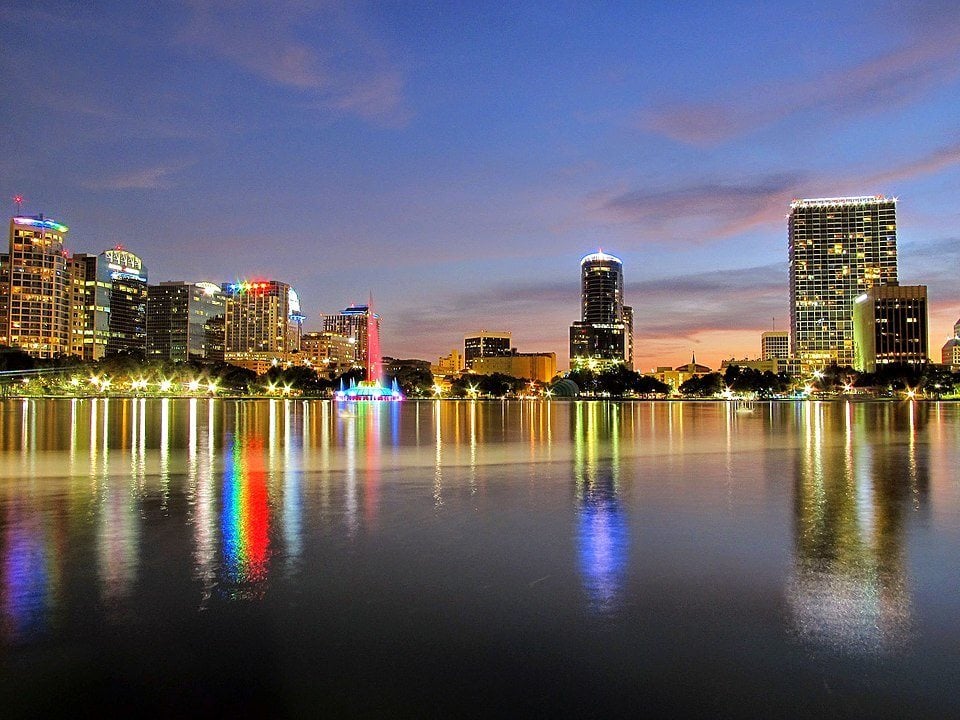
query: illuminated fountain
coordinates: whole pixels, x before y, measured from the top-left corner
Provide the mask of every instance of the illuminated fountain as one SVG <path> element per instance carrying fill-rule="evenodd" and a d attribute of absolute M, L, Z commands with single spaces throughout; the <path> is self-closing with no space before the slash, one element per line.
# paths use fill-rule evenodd
<path fill-rule="evenodd" d="M 390 387 L 385 387 L 382 383 L 382 358 L 380 349 L 379 332 L 377 317 L 372 310 L 372 297 L 367 308 L 367 347 L 366 380 L 356 382 L 351 379 L 349 388 L 344 388 L 341 379 L 341 388 L 334 393 L 336 401 L 399 401 L 405 399 L 394 378 Z"/>

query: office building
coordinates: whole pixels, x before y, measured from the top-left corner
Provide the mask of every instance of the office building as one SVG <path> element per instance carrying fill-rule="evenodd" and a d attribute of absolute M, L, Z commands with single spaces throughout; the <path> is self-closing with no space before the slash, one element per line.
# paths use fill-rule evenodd
<path fill-rule="evenodd" d="M 622 363 L 633 369 L 633 309 L 623 303 L 623 283 L 622 261 L 614 256 L 599 252 L 581 258 L 581 320 L 572 324 L 570 328 L 570 363 L 572 369 L 583 369 L 602 370 Z"/>
<path fill-rule="evenodd" d="M 258 372 L 272 364 L 275 359 L 288 360 L 291 353 L 299 352 L 304 317 L 301 311 L 299 297 L 292 287 L 280 281 L 265 281 L 226 283 L 220 286 L 226 299 L 225 312 L 225 335 L 224 350 L 226 362 L 253 369 Z"/>
<path fill-rule="evenodd" d="M 72 256 L 68 263 L 71 286 L 71 328 L 70 337 L 71 353 L 87 361 L 100 359 L 105 356 L 122 352 L 142 354 L 146 351 L 147 270 L 140 257 L 118 246 L 97 255 L 79 253 Z"/>
<path fill-rule="evenodd" d="M 785 331 L 769 331 L 761 333 L 761 350 L 760 359 L 765 361 L 773 359 L 782 360 L 786 360 L 790 355 L 789 333 Z"/>
<path fill-rule="evenodd" d="M 380 315 L 372 312 L 369 304 L 364 305 L 354 304 L 337 314 L 324 315 L 322 319 L 323 325 L 323 331 L 345 336 L 353 340 L 354 354 L 354 366 L 366 368 L 370 349 L 370 331 L 373 327 L 378 338 L 381 321 Z"/>
<path fill-rule="evenodd" d="M 191 283 L 180 281 L 167 281 L 148 287 L 147 322 L 147 354 L 149 358 L 180 362 L 191 360 L 203 360 L 213 362 L 223 362 L 225 349 L 225 313 L 226 299 L 220 286 L 210 282 Z"/>
<path fill-rule="evenodd" d="M 70 336 L 71 354 L 86 361 L 94 361 L 102 359 L 106 354 L 106 349 L 110 331 L 110 316 L 111 282 L 104 268 L 103 258 L 96 254 L 76 253 L 68 260 L 68 267 L 71 284 L 71 325 Z"/>
<path fill-rule="evenodd" d="M 854 359 L 853 318 L 853 300 L 875 286 L 897 283 L 896 200 L 878 196 L 797 200 L 791 204 L 788 225 L 790 276 L 791 350 L 804 372 L 824 367 L 833 363 L 843 366 L 852 364 Z"/>
<path fill-rule="evenodd" d="M 854 368 L 861 371 L 875 372 L 878 366 L 889 364 L 924 364 L 928 362 L 927 323 L 927 287 L 922 285 L 916 286 L 885 285 L 872 287 L 855 300 L 853 316 L 854 334 Z"/>
<path fill-rule="evenodd" d="M 301 348 L 300 353 L 304 360 L 320 374 L 330 378 L 336 377 L 354 367 L 356 358 L 356 339 L 333 332 L 320 331 L 305 332 L 301 341 Z"/>
<path fill-rule="evenodd" d="M 505 357 L 511 354 L 512 335 L 508 332 L 496 332 L 480 331 L 464 337 L 464 351 L 463 358 L 465 367 L 472 368 L 475 360 L 479 358 L 490 357 Z"/>
<path fill-rule="evenodd" d="M 18 347 L 34 357 L 49 358 L 70 353 L 70 310 L 71 288 L 64 242 L 69 228 L 64 225 L 39 215 L 34 217 L 15 217 L 11 219 L 6 274 L 2 281 L 8 293 L 2 320 L 7 344 Z"/>
<path fill-rule="evenodd" d="M 945 365 L 954 366 L 960 366 L 960 338 L 955 336 L 947 341 L 941 349 L 941 363 Z"/>

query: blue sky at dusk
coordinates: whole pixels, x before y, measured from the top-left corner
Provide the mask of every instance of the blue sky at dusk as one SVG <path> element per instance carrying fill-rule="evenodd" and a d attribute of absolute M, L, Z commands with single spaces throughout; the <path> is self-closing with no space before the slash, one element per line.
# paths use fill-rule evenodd
<path fill-rule="evenodd" d="M 0 3 L 0 60 L 5 81 L 0 108 L 0 197 L 25 196 L 24 212 L 42 212 L 70 225 L 70 250 L 95 253 L 120 242 L 145 259 L 152 281 L 278 278 L 298 288 L 312 330 L 321 314 L 373 297 L 384 319 L 382 345 L 387 355 L 433 359 L 462 344 L 463 333 L 483 328 L 511 330 L 521 351 L 555 351 L 566 368 L 568 325 L 579 317 L 579 257 L 600 247 L 623 258 L 628 302 L 635 307 L 638 367 L 686 362 L 693 351 L 708 364 L 759 353 L 759 332 L 788 326 L 786 215 L 792 198 L 882 194 L 899 197 L 900 281 L 928 284 L 931 301 L 931 352 L 935 355 L 960 314 L 960 11 L 956 3 L 654 3 L 239 2 Z"/>

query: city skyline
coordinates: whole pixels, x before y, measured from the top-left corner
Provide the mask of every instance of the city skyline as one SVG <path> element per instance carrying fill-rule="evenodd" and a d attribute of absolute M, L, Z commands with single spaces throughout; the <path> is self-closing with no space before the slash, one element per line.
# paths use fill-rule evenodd
<path fill-rule="evenodd" d="M 189 4 L 144 10 L 110 3 L 91 9 L 9 2 L 0 6 L 3 71 L 16 81 L 4 104 L 5 135 L 0 141 L 0 190 L 8 215 L 44 213 L 72 227 L 66 245 L 74 253 L 98 253 L 121 242 L 151 267 L 151 281 L 275 277 L 294 286 L 304 300 L 305 330 L 318 329 L 319 315 L 374 295 L 384 316 L 383 348 L 388 354 L 435 359 L 476 328 L 509 326 L 519 347 L 557 351 L 559 367 L 566 367 L 567 330 L 580 302 L 575 270 L 579 257 L 600 247 L 624 260 L 626 295 L 634 307 L 636 368 L 687 361 L 691 351 L 713 368 L 726 357 L 758 356 L 761 331 L 789 328 L 786 214 L 794 198 L 876 195 L 897 197 L 901 281 L 929 286 L 931 353 L 942 345 L 960 314 L 960 294 L 955 285 L 960 158 L 956 135 L 960 10 L 947 4 L 880 8 L 866 15 L 856 5 L 807 5 L 802 14 L 752 4 L 682 13 L 665 6 L 481 9 L 448 6 L 394 7 L 237 4 L 236 11 Z M 421 321 L 440 315 L 458 319 L 452 326 Z M 862 29 L 860 43 L 847 33 L 852 22 Z M 24 195 L 22 212 L 11 200 Z M 31 42 L 42 27 L 44 43 Z"/>

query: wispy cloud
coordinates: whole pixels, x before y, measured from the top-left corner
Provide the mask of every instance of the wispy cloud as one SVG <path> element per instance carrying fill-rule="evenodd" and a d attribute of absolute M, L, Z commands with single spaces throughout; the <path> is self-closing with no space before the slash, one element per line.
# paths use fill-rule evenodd
<path fill-rule="evenodd" d="M 662 241 L 704 243 L 738 234 L 769 223 L 782 222 L 792 199 L 803 197 L 885 192 L 890 193 L 892 184 L 935 173 L 960 164 L 960 142 L 933 150 L 923 157 L 908 161 L 879 172 L 867 170 L 860 174 L 843 177 L 816 176 L 792 173 L 761 177 L 735 183 L 700 183 L 669 188 L 648 188 L 626 191 L 620 189 L 590 197 L 587 201 L 591 213 L 613 221 L 636 224 L 649 236 Z"/>
<path fill-rule="evenodd" d="M 380 42 L 364 26 L 349 3 L 315 3 L 292 1 L 266 4 L 252 0 L 221 2 L 195 1 L 190 4 L 191 14 L 179 37 L 180 42 L 233 63 L 250 73 L 273 84 L 298 90 L 312 97 L 322 106 L 386 124 L 402 123 L 410 116 L 403 97 L 404 75 Z"/>
<path fill-rule="evenodd" d="M 191 162 L 170 163 L 135 169 L 128 169 L 118 173 L 99 178 L 89 179 L 81 183 L 84 187 L 94 190 L 150 190 L 170 188 L 174 185 L 174 175 L 192 165 L 192 161 Z"/>
<path fill-rule="evenodd" d="M 600 210 L 618 220 L 640 224 L 652 233 L 661 236 L 666 233 L 682 236 L 692 242 L 701 242 L 731 235 L 782 216 L 785 208 L 803 184 L 803 178 L 798 175 L 780 175 L 761 178 L 742 183 L 704 183 L 668 189 L 643 189 L 617 194 L 602 200 Z"/>
<path fill-rule="evenodd" d="M 911 40 L 897 48 L 849 67 L 833 69 L 816 77 L 799 81 L 781 80 L 775 84 L 741 87 L 720 98 L 677 102 L 643 110 L 639 116 L 639 126 L 643 129 L 686 143 L 697 145 L 712 145 L 775 123 L 795 114 L 816 111 L 820 116 L 845 117 L 890 110 L 911 103 L 932 88 L 946 84 L 960 77 L 960 21 L 956 8 L 946 6 L 934 13 L 922 7 L 913 19 Z"/>

